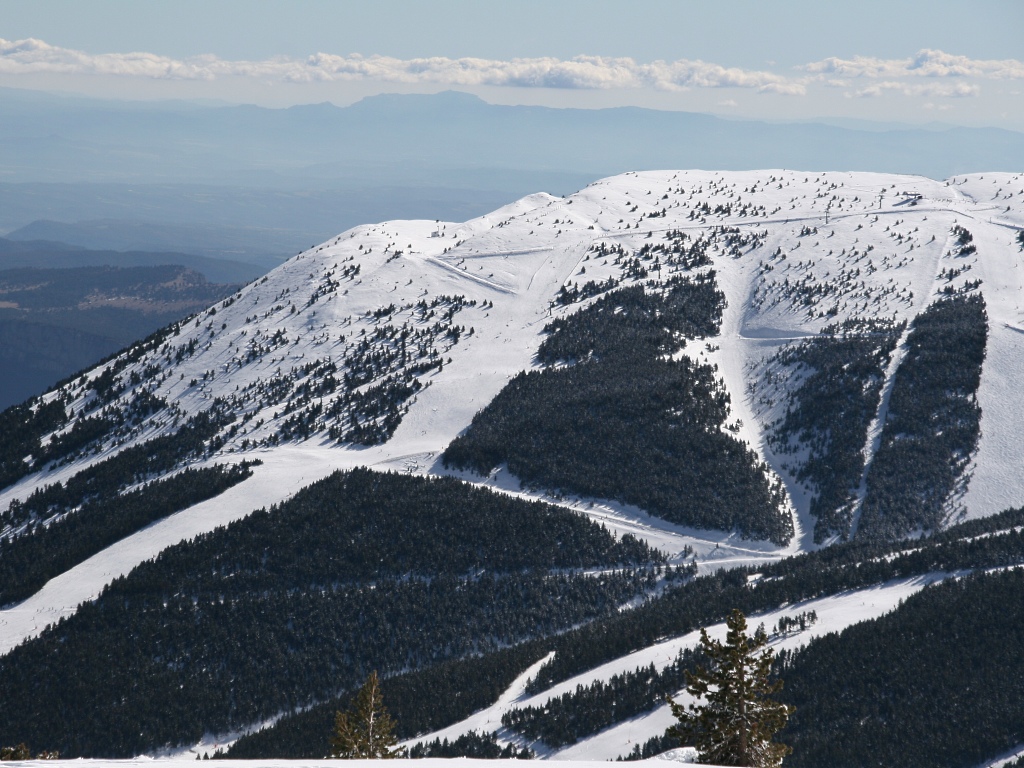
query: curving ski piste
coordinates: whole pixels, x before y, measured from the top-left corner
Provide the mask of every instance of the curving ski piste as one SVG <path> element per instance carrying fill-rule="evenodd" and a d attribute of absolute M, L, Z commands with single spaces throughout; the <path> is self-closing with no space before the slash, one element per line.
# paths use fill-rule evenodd
<path fill-rule="evenodd" d="M 614 760 L 629 753 L 635 745 L 642 745 L 653 734 L 660 734 L 676 723 L 667 704 L 656 706 L 649 711 L 606 728 L 573 744 L 553 750 L 545 748 L 543 744 L 533 743 L 502 725 L 502 716 L 510 710 L 546 706 L 550 701 L 599 681 L 606 682 L 614 676 L 653 666 L 659 672 L 673 663 L 680 651 L 696 649 L 700 643 L 700 631 L 695 631 L 656 644 L 605 663 L 532 696 L 525 693 L 525 683 L 544 662 L 535 664 L 494 704 L 447 728 L 409 740 L 408 745 L 440 739 L 454 740 L 467 732 L 498 732 L 502 742 L 543 750 L 540 756 L 546 759 L 571 761 Z M 853 624 L 878 617 L 896 609 L 904 600 L 928 586 L 955 575 L 945 573 L 932 574 L 894 581 L 870 588 L 792 604 L 775 610 L 748 616 L 748 626 L 753 629 L 760 625 L 770 629 L 782 618 L 813 611 L 818 619 L 805 630 L 772 637 L 767 646 L 775 652 L 802 648 L 814 638 L 841 631 Z M 723 622 L 706 628 L 709 638 L 725 642 L 727 628 Z M 677 702 L 687 705 L 695 701 L 684 689 L 672 694 Z"/>

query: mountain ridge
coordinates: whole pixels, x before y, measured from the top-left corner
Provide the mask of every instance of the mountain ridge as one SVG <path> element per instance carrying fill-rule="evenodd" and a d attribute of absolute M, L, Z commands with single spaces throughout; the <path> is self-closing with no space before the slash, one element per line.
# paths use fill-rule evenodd
<path fill-rule="evenodd" d="M 431 169 L 434 184 L 453 168 L 478 167 L 599 175 L 620 173 L 636 167 L 713 167 L 722 168 L 781 167 L 922 173 L 935 177 L 994 168 L 1003 171 L 1022 154 L 1024 134 L 1006 129 L 912 127 L 877 132 L 806 121 L 783 123 L 631 107 L 596 110 L 491 104 L 471 94 L 449 91 L 436 94 L 382 94 L 342 107 L 326 103 L 273 110 L 253 105 L 206 106 L 159 103 L 155 105 L 53 97 L 8 99 L 0 112 L 5 118 L 8 155 L 0 154 L 0 165 L 8 170 L 9 181 L 168 183 L 181 182 L 251 183 L 319 164 L 344 163 L 334 179 L 349 188 L 352 174 L 370 165 L 372 183 L 409 187 L 412 177 L 393 162 Z M 38 126 L 58 118 L 63 132 L 38 139 Z M 492 150 L 497 143 L 505 147 L 498 160 Z M 646 136 L 645 142 L 630 141 L 634 133 Z M 258 148 L 259 162 L 253 162 L 251 149 Z M 604 150 L 595 161 L 595 147 Z M 69 123 L 68 110 L 77 118 Z"/>
<path fill-rule="evenodd" d="M 647 218 L 642 238 L 637 238 L 623 229 L 614 229 L 623 225 L 612 222 L 611 228 L 594 235 L 586 227 L 594 226 L 590 217 L 577 222 L 579 209 L 570 208 L 574 201 L 578 206 L 582 201 L 576 202 L 575 195 L 564 200 L 543 196 L 531 196 L 490 215 L 463 225 L 428 222 L 410 223 L 410 236 L 420 239 L 416 247 L 425 249 L 395 256 L 395 252 L 404 250 L 397 244 L 401 234 L 397 231 L 389 233 L 387 227 L 398 230 L 400 225 L 396 223 L 360 227 L 347 233 L 349 240 L 356 240 L 360 245 L 367 244 L 361 267 L 374 270 L 374 275 L 369 279 L 376 284 L 372 292 L 364 298 L 354 302 L 348 298 L 351 308 L 344 323 L 351 324 L 354 314 L 378 311 L 381 306 L 370 306 L 385 292 L 375 287 L 389 279 L 383 277 L 386 271 L 396 275 L 407 266 L 411 268 L 415 266 L 428 269 L 443 286 L 473 287 L 480 297 L 492 295 L 522 297 L 532 293 L 534 283 L 543 276 L 547 276 L 547 284 L 559 288 L 563 285 L 568 285 L 573 272 L 579 270 L 588 256 L 586 249 L 591 242 L 602 239 L 614 242 L 637 240 L 639 247 L 645 244 L 639 241 L 646 238 L 648 234 L 676 229 L 672 226 L 663 226 L 654 218 Z M 765 345 L 779 339 L 784 333 L 800 337 L 813 333 L 813 329 L 806 329 L 800 326 L 808 319 L 795 314 L 792 307 L 783 303 L 764 311 L 752 309 L 749 304 L 733 295 L 728 296 L 724 324 L 731 327 L 722 334 L 734 333 L 738 338 L 745 338 L 755 345 Z M 532 242 L 524 249 L 504 245 L 510 240 L 506 235 L 508 225 L 498 226 L 505 220 L 525 216 L 535 208 L 544 208 L 544 215 L 549 221 L 560 220 L 563 215 L 573 220 L 573 225 L 578 237 L 581 233 L 584 239 L 562 245 L 558 239 L 563 235 L 558 231 L 561 227 L 554 224 L 547 225 L 557 231 L 546 234 L 544 242 Z M 310 250 L 292 260 L 274 273 L 278 279 L 311 283 L 310 277 L 301 278 L 299 263 L 306 259 L 315 258 L 329 247 L 340 248 L 345 237 L 338 237 L 325 244 Z M 908 287 L 904 286 L 902 295 L 898 297 L 890 291 L 878 301 L 892 305 L 893 310 L 914 317 L 928 302 L 930 296 L 919 294 L 913 304 L 907 297 Z M 315 297 L 316 291 L 304 287 L 306 301 L 315 301 L 307 307 L 297 307 L 297 313 L 309 315 L 303 324 L 296 324 L 293 316 L 283 317 L 281 308 L 274 310 L 277 320 L 283 319 L 298 331 L 301 325 L 310 326 L 317 311 L 314 304 L 321 299 Z M 744 408 L 743 395 L 746 387 L 738 382 L 744 378 L 742 374 L 725 370 L 723 374 L 733 399 L 732 408 Z M 797 229 L 796 222 L 811 221 L 821 226 L 823 217 L 821 209 L 823 204 L 810 216 L 794 216 L 783 218 L 776 215 L 773 221 L 765 222 L 775 226 L 792 226 Z M 545 287 L 534 306 L 535 319 L 528 326 L 533 329 L 542 318 L 547 316 L 549 309 L 548 303 L 553 300 L 552 290 Z M 739 276 L 727 274 L 727 270 L 735 272 L 734 267 L 739 267 L 740 259 L 729 259 L 715 264 L 722 282 L 727 285 L 740 280 Z M 1017 250 L 1016 245 L 1006 245 L 987 258 L 1012 262 L 1016 257 Z M 883 215 L 897 218 L 902 211 L 912 212 L 921 210 L 920 206 L 905 208 L 906 199 L 898 199 L 896 204 L 884 211 Z M 718 215 L 719 224 L 705 227 L 699 223 L 695 225 L 688 219 L 684 225 L 694 232 L 712 231 L 717 226 L 730 224 L 730 217 Z M 520 370 L 533 368 L 532 350 L 523 349 L 527 354 L 519 363 L 511 362 L 503 366 L 507 370 L 516 369 Z M 195 392 L 183 385 L 176 387 L 167 383 L 167 388 L 186 400 L 196 401 Z M 944 249 L 935 247 L 933 243 L 927 243 L 933 250 L 926 257 L 936 265 L 934 275 L 939 272 L 938 263 L 944 259 Z M 491 252 L 469 246 L 469 242 L 475 237 L 496 238 L 496 243 L 487 245 Z M 260 297 L 255 297 L 254 292 L 267 293 L 261 286 L 266 285 L 266 279 L 246 289 L 257 304 Z M 942 203 L 943 209 L 930 209 L 936 215 L 947 212 L 946 206 L 955 199 L 947 186 L 942 188 L 951 196 Z M 427 289 L 412 290 L 416 287 L 406 285 L 410 289 L 405 293 L 410 299 L 422 294 L 434 295 Z M 896 177 L 908 188 L 918 186 L 925 181 L 903 177 Z M 612 183 L 606 180 L 590 187 L 583 192 L 592 197 L 603 186 Z M 773 273 L 765 272 L 760 278 L 761 284 L 771 290 L 778 290 L 775 283 L 765 279 Z M 364 252 L 363 248 L 356 248 L 344 253 L 352 266 L 357 254 Z M 356 285 L 362 281 L 363 277 L 350 275 L 346 282 L 354 292 Z M 239 315 L 238 310 L 229 306 L 221 308 L 221 320 L 216 325 L 225 325 L 223 311 Z M 506 268 L 505 274 L 488 272 L 486 276 L 479 274 L 500 264 Z M 797 250 L 810 235 L 796 235 L 793 244 Z M 874 217 L 873 213 L 856 212 L 847 215 L 851 221 L 864 216 Z M 451 316 L 456 317 L 467 311 L 481 314 L 478 308 L 462 308 Z M 208 310 L 205 314 L 207 327 L 212 325 L 211 321 L 218 312 Z M 459 343 L 466 342 L 472 347 L 478 347 L 477 340 L 463 337 Z M 392 276 L 389 292 L 397 292 L 400 286 Z M 522 313 L 523 306 L 510 306 L 504 312 Z M 562 266 L 555 266 L 548 257 L 557 254 Z M 476 408 L 482 407 L 481 401 L 489 399 L 482 393 L 477 400 Z M 740 222 L 748 229 L 755 229 L 754 222 Z M 757 253 L 764 253 L 771 248 L 767 245 L 761 245 Z M 242 318 L 239 318 L 239 326 L 233 330 L 236 334 L 242 332 Z M 704 351 L 702 355 L 711 361 L 715 353 Z M 825 325 L 819 316 L 811 321 L 819 326 Z M 340 260 L 332 265 L 335 272 L 345 268 L 339 266 Z M 487 357 L 493 357 L 493 353 L 481 349 L 478 354 L 482 353 Z M 378 251 L 370 258 L 372 251 L 383 247 L 387 256 Z M 211 335 L 208 328 L 205 334 L 216 339 L 218 328 Z M 444 237 L 429 237 L 433 232 L 443 233 Z M 294 299 L 289 299 L 285 310 L 295 303 Z M 978 265 L 975 274 L 979 274 L 984 265 Z M 405 282 L 418 276 L 408 272 L 409 277 Z M 514 265 L 515 272 L 507 271 L 510 264 Z M 913 265 L 908 263 L 900 268 L 905 270 Z M 222 365 L 226 362 L 221 351 L 220 356 Z M 637 207 L 641 201 L 637 200 L 630 208 Z M 921 257 L 915 254 L 915 262 L 920 262 Z M 588 278 L 595 273 L 592 265 Z M 428 246 L 434 249 L 434 254 L 426 250 Z M 530 241 L 530 235 L 524 232 L 523 236 Z M 194 332 L 190 336 L 197 338 L 201 335 Z M 736 178 L 744 178 L 744 174 L 736 174 Z M 610 217 L 602 213 L 605 218 L 615 218 L 615 213 Z M 483 314 L 500 311 L 496 308 Z M 461 416 L 463 423 L 468 423 L 465 416 Z M 630 175 L 626 175 L 620 179 L 631 179 Z M 790 173 L 791 178 L 802 175 Z M 233 349 L 232 343 L 228 341 L 228 348 Z M 179 330 L 179 334 L 184 338 L 184 331 Z M 889 289 L 877 288 L 884 293 Z M 873 207 L 868 207 L 866 211 L 874 211 Z M 927 213 L 919 213 L 920 216 L 927 217 Z M 540 342 L 535 332 L 533 338 Z M 511 319 L 506 318 L 506 323 L 512 323 Z M 655 205 L 651 210 L 659 212 Z M 969 275 L 965 271 L 963 281 Z M 517 298 L 516 302 L 522 302 L 523 298 Z M 728 381 L 735 375 L 736 381 Z M 467 263 L 477 268 L 466 267 Z M 503 336 L 499 330 L 497 337 Z M 578 278 L 571 282 L 579 283 Z M 795 256 L 800 254 L 794 249 Z M 952 261 L 955 266 L 960 262 Z M 647 197 L 645 191 L 641 197 Z M 455 241 L 450 245 L 446 245 L 450 241 Z M 285 277 L 290 271 L 291 277 Z M 331 269 L 324 269 L 325 274 Z M 502 343 L 509 343 L 502 338 Z M 211 393 L 217 388 L 210 388 Z M 715 174 L 707 174 L 713 178 Z M 524 223 L 523 228 L 529 229 Z M 567 229 L 565 235 L 570 235 Z M 555 272 L 550 272 L 554 266 Z M 1002 272 L 997 267 L 995 271 Z M 289 293 L 294 289 L 289 287 Z M 526 273 L 530 274 L 526 280 Z M 525 282 L 525 286 L 518 284 Z M 417 418 L 415 412 L 412 417 Z"/>
<path fill-rule="evenodd" d="M 978 429 L 951 443 L 941 438 L 946 429 L 919 428 L 934 465 L 950 464 L 952 483 L 926 515 L 914 506 L 900 529 L 879 534 L 882 540 L 943 528 L 958 519 L 987 517 L 1024 501 L 1016 436 L 1024 427 L 1012 386 L 1021 374 L 1024 186 L 1021 175 L 988 173 L 940 181 L 894 174 L 767 172 L 654 171 L 603 179 L 564 199 L 537 193 L 469 222 L 411 221 L 359 226 L 305 251 L 242 290 L 5 417 L 25 430 L 24 453 L 2 464 L 12 481 L 0 494 L 4 539 L 40 534 L 48 519 L 18 512 L 34 491 L 89 473 L 133 447 L 143 449 L 203 417 L 199 449 L 172 456 L 152 479 L 188 468 L 258 459 L 263 463 L 223 494 L 150 525 L 68 569 L 22 603 L 0 610 L 0 653 L 6 653 L 163 550 L 286 499 L 317 479 L 358 467 L 417 475 L 448 475 L 513 496 L 550 501 L 660 549 L 674 566 L 694 562 L 700 572 L 764 563 L 861 535 L 855 522 L 866 497 L 850 476 L 873 488 L 882 445 L 899 444 L 914 414 L 901 404 L 926 399 Z M 500 458 L 482 473 L 446 468 L 442 454 L 520 375 L 543 376 L 604 355 L 603 348 L 559 340 L 572 354 L 545 355 L 541 347 L 576 322 L 585 340 L 600 306 L 610 306 L 609 322 L 621 323 L 629 290 L 644 307 L 631 331 L 670 365 L 702 367 L 726 395 L 727 415 L 703 428 L 754 453 L 764 479 L 785 490 L 775 510 L 792 520 L 793 537 L 777 543 L 744 539 L 737 530 L 657 518 L 620 497 L 593 498 L 567 480 L 524 488 Z M 672 300 L 671 286 L 709 279 L 724 297 L 720 318 L 699 334 L 662 331 L 658 301 Z M 951 393 L 941 379 L 910 375 L 911 361 L 945 353 L 942 366 L 962 368 L 962 344 L 942 345 L 949 333 L 924 333 L 946 309 L 948 329 L 982 341 L 976 380 L 967 374 Z M 852 408 L 837 409 L 817 395 L 814 371 L 847 372 Z M 836 522 L 819 536 L 811 504 L 834 482 Z M 690 418 L 703 401 L 687 395 L 666 405 L 665 418 Z M 841 480 L 808 467 L 836 464 L 841 455 L 855 462 Z M 853 441 L 835 445 L 827 438 L 840 421 Z M 49 509 L 53 516 L 75 514 L 70 507 Z M 804 417 L 786 428 L 787 413 Z"/>

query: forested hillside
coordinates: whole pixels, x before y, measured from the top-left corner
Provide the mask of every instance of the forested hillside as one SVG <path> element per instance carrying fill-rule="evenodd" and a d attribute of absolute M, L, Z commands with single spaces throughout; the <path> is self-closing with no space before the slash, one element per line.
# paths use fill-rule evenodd
<path fill-rule="evenodd" d="M 918 593 L 892 614 L 813 641 L 802 653 L 780 659 L 780 672 L 787 684 L 780 698 L 798 708 L 784 735 L 795 750 L 787 762 L 795 766 L 829 766 L 900 765 L 909 768 L 948 768 L 976 765 L 1024 742 L 1024 667 L 1019 650 L 1024 638 L 1024 571 L 1018 569 L 948 581 Z"/>
<path fill-rule="evenodd" d="M 857 536 L 891 538 L 919 529 L 936 529 L 951 512 L 952 495 L 977 447 L 981 429 L 981 411 L 976 394 L 980 383 L 988 332 L 984 298 L 980 294 L 959 295 L 937 301 L 916 318 L 907 341 L 907 355 L 897 372 L 877 455 L 867 475 L 867 489 Z"/>
<path fill-rule="evenodd" d="M 508 651 L 449 665 L 442 682 L 427 671 L 392 680 L 400 712 L 409 700 L 423 701 L 409 690 L 431 686 L 447 701 L 450 680 L 462 696 L 473 695 L 475 678 L 485 687 L 504 673 L 506 682 L 550 649 L 554 654 L 527 687 L 544 704 L 510 709 L 500 722 L 543 750 L 570 745 L 664 705 L 664 696 L 683 688 L 683 671 L 702 661 L 698 653 L 682 652 L 667 666 L 631 668 L 592 684 L 574 686 L 568 693 L 544 700 L 543 693 L 564 681 L 659 642 L 723 620 L 734 607 L 740 607 L 756 622 L 757 613 L 790 605 L 783 617 L 765 628 L 774 640 L 799 636 L 818 621 L 816 613 L 800 607 L 805 601 L 859 594 L 871 600 L 870 588 L 939 572 L 954 573 L 1024 564 L 1024 510 L 1015 510 L 989 519 L 969 522 L 924 540 L 884 544 L 851 542 L 758 569 L 739 569 L 683 581 L 629 614 L 603 618 L 554 638 L 522 645 L 518 664 Z M 942 751 L 945 736 L 936 736 L 922 752 L 909 734 L 917 729 L 956 736 L 966 712 L 941 705 L 946 697 L 969 708 L 980 690 L 998 690 L 992 712 L 1008 697 L 1014 697 L 1021 664 L 1013 654 L 1017 621 L 1013 609 L 996 616 L 996 607 L 1021 581 L 1018 570 L 1005 582 L 985 576 L 924 591 L 891 616 L 812 641 L 807 652 L 781 654 L 777 671 L 788 682 L 780 698 L 802 712 L 781 736 L 788 743 L 810 745 L 801 765 L 839 759 L 831 746 L 842 713 L 900 712 L 892 702 L 902 696 L 921 703 L 906 731 L 887 728 L 885 716 L 878 714 L 876 734 L 861 747 L 866 757 L 876 747 L 895 764 L 927 764 L 932 749 Z M 239 742 L 231 757 L 301 757 L 316 754 L 308 745 L 318 729 L 329 728 L 330 713 L 344 705 L 344 700 L 280 721 L 276 726 Z M 1013 743 L 1017 719 L 1011 714 L 1004 718 L 980 720 L 962 750 L 935 765 L 972 765 L 968 755 L 995 755 Z M 975 624 L 992 628 L 992 643 L 1005 643 L 998 653 L 965 651 L 971 664 L 951 673 L 942 658 L 954 665 Z M 944 673 L 930 677 L 929 695 L 918 695 L 914 679 L 935 662 Z M 446 717 L 433 718 L 429 727 L 435 731 L 470 714 L 449 709 Z M 638 749 L 667 748 L 658 733 L 651 746 Z M 850 662 L 835 663 L 835 654 L 850 653 Z M 838 764 L 864 765 L 864 756 Z M 423 732 L 407 727 L 405 738 Z M 959 612 L 953 621 L 945 612 L 954 608 Z M 865 636 L 864 651 L 854 650 Z M 835 690 L 850 691 L 837 699 Z M 875 663 L 872 653 L 887 661 Z M 980 598 L 968 607 L 974 593 Z"/>
<path fill-rule="evenodd" d="M 814 539 L 819 543 L 831 536 L 846 538 L 850 535 L 857 492 L 865 464 L 864 448 L 869 426 L 879 406 L 885 370 L 903 328 L 901 324 L 876 320 L 848 320 L 840 325 L 826 326 L 820 335 L 781 350 L 768 360 L 768 367 L 792 368 L 800 380 L 786 393 L 787 407 L 785 415 L 774 427 L 768 438 L 779 453 L 792 456 L 804 451 L 807 456 L 794 473 L 798 481 L 812 483 L 816 493 L 810 503 L 809 513 L 815 518 Z"/>
<path fill-rule="evenodd" d="M 529 485 L 631 503 L 670 521 L 701 528 L 737 530 L 745 536 L 786 544 L 793 532 L 781 487 L 772 484 L 756 454 L 728 432 L 729 395 L 711 367 L 672 357 L 684 343 L 717 334 L 724 302 L 713 272 L 693 278 L 676 277 L 650 291 L 638 286 L 611 291 L 583 309 L 545 326 L 548 335 L 536 354 L 546 369 L 519 374 L 475 417 L 468 431 L 445 449 L 445 464 L 486 474 L 501 463 Z"/>
<path fill-rule="evenodd" d="M 170 478 L 153 481 L 136 490 L 120 494 L 113 488 L 89 497 L 78 509 L 71 511 L 68 503 L 53 505 L 48 498 L 44 503 L 48 514 L 58 510 L 50 522 L 43 526 L 35 516 L 30 531 L 13 538 L 0 539 L 0 605 L 28 597 L 44 585 L 49 579 L 82 562 L 95 553 L 154 522 L 219 494 L 250 476 L 252 471 L 247 463 L 232 466 L 218 465 L 201 469 L 188 468 Z M 30 503 L 44 499 L 45 492 L 29 498 Z"/>
<path fill-rule="evenodd" d="M 616 612 L 619 606 L 654 589 L 661 556 L 631 537 L 617 540 L 586 518 L 547 504 L 524 502 L 444 478 L 429 479 L 359 470 L 321 480 L 287 502 L 196 540 L 173 547 L 110 585 L 96 602 L 0 659 L 0 679 L 7 694 L 0 703 L 0 730 L 36 743 L 48 743 L 65 755 L 129 756 L 168 745 L 188 743 L 210 728 L 226 730 L 331 696 L 360 682 L 371 669 L 391 673 L 497 649 Z M 88 663 L 99 654 L 107 663 Z"/>

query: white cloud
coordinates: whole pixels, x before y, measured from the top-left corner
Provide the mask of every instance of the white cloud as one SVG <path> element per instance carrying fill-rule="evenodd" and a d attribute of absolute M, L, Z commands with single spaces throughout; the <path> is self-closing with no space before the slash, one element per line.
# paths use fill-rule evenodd
<path fill-rule="evenodd" d="M 104 74 L 141 74 L 149 76 L 168 76 L 174 68 L 171 60 L 143 53 L 121 54 L 110 54 L 91 56 L 73 50 L 58 48 L 36 39 L 13 41 L 0 40 L 0 72 L 8 74 L 46 72 L 84 72 Z"/>
<path fill-rule="evenodd" d="M 1024 79 L 1024 62 L 1015 59 L 997 60 L 981 60 L 947 53 L 938 50 L 924 49 L 913 56 L 905 59 L 883 59 L 859 56 L 848 59 L 832 57 L 803 66 L 807 72 L 831 77 L 852 78 L 881 78 L 890 79 L 921 77 L 943 78 L 954 77 L 996 79 Z"/>
<path fill-rule="evenodd" d="M 312 82 L 370 80 L 405 83 L 431 83 L 470 86 L 511 86 L 533 88 L 583 89 L 650 88 L 662 90 L 684 90 L 694 88 L 745 88 L 767 93 L 804 95 L 804 83 L 771 72 L 730 68 L 697 60 L 658 61 L 641 64 L 630 58 L 580 56 L 567 60 L 547 57 L 504 60 L 438 57 L 405 59 L 382 56 L 342 55 L 318 53 L 303 60 L 280 57 L 257 61 L 226 61 L 210 55 L 181 60 L 144 52 L 96 54 L 58 47 L 36 39 L 9 41 L 0 39 L 0 74 L 49 73 L 134 76 L 160 79 L 209 80 L 232 76 L 250 77 L 289 82 Z"/>
<path fill-rule="evenodd" d="M 806 95 L 806 85 L 801 82 L 796 82 L 790 81 L 786 82 L 768 83 L 760 87 L 758 90 L 764 93 L 774 93 L 786 95 Z"/>
<path fill-rule="evenodd" d="M 850 94 L 859 97 L 874 97 L 882 95 L 887 92 L 894 92 L 906 96 L 949 97 L 967 97 L 976 96 L 980 91 L 979 85 L 960 82 L 956 83 L 909 83 L 898 81 L 881 81 L 857 90 Z"/>
<path fill-rule="evenodd" d="M 14 41 L 0 40 L 0 74 L 52 73 L 121 76 L 170 80 L 215 80 L 234 76 L 270 82 L 312 83 L 370 81 L 398 83 L 586 90 L 639 89 L 682 91 L 693 89 L 736 88 L 771 94 L 805 96 L 809 86 L 844 89 L 849 96 L 871 97 L 889 93 L 936 98 L 972 96 L 980 92 L 976 81 L 988 79 L 1024 79 L 1024 63 L 1016 60 L 978 60 L 927 49 L 905 59 L 883 59 L 859 56 L 848 59 L 833 57 L 805 65 L 802 77 L 788 77 L 774 72 L 730 67 L 698 60 L 639 62 L 631 58 L 597 56 L 518 58 L 507 60 L 435 57 L 407 59 L 376 55 L 318 53 L 303 59 L 276 57 L 257 61 L 225 60 L 212 55 L 178 59 L 145 52 L 93 54 L 52 45 L 32 38 Z"/>

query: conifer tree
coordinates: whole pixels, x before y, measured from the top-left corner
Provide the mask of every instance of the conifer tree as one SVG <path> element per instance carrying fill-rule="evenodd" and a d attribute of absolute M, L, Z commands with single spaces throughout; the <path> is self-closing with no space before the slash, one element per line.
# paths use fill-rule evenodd
<path fill-rule="evenodd" d="M 0 747 L 0 761 L 23 761 L 32 759 L 31 752 L 25 743 L 20 743 L 12 747 Z"/>
<path fill-rule="evenodd" d="M 747 766 L 753 768 L 774 768 L 781 765 L 783 758 L 792 751 L 789 746 L 772 742 L 773 735 L 783 727 L 795 709 L 766 698 L 782 688 L 782 680 L 769 680 L 773 653 L 771 649 L 760 650 L 767 644 L 767 637 L 762 630 L 748 638 L 746 619 L 740 610 L 734 609 L 727 621 L 728 632 L 725 644 L 710 639 L 705 630 L 701 630 L 701 646 L 709 661 L 709 668 L 699 667 L 695 673 L 687 672 L 687 693 L 706 702 L 692 705 L 686 708 L 669 698 L 671 710 L 680 723 L 667 730 L 667 735 L 678 738 L 682 744 L 695 744 L 701 762 L 725 766 Z"/>
<path fill-rule="evenodd" d="M 397 748 L 397 740 L 394 735 L 395 723 L 384 706 L 377 672 L 373 671 L 357 694 L 348 711 L 336 713 L 334 733 L 330 741 L 332 758 L 349 759 L 383 759 L 401 757 L 405 751 Z"/>

